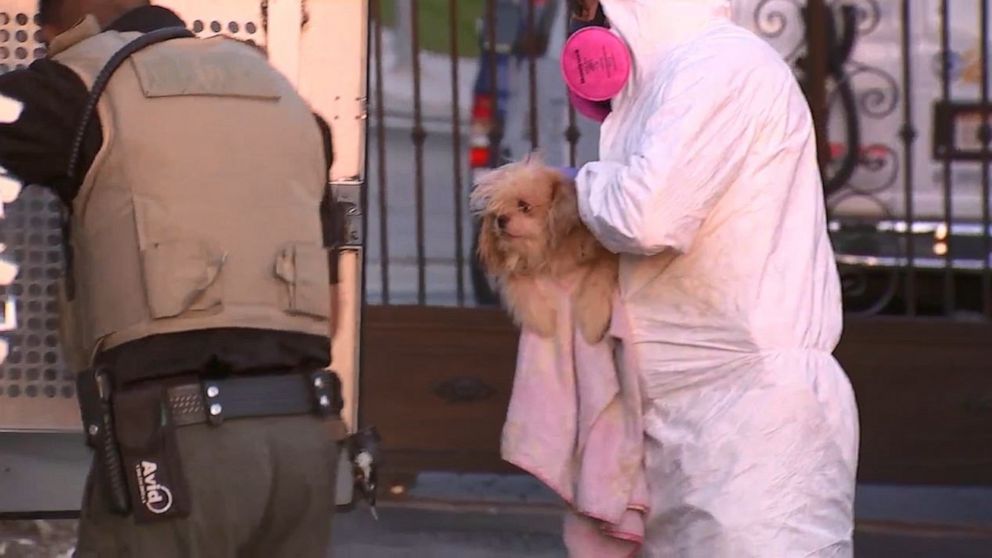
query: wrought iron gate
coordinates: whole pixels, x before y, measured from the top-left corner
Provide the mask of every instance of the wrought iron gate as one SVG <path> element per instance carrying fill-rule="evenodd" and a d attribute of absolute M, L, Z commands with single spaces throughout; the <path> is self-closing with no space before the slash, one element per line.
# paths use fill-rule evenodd
<path fill-rule="evenodd" d="M 842 274 L 848 327 L 838 354 L 852 378 L 862 404 L 866 477 L 888 479 L 991 479 L 977 467 L 992 462 L 990 449 L 974 450 L 978 425 L 992 426 L 992 377 L 980 373 L 992 352 L 981 339 L 992 334 L 992 273 L 990 269 L 989 1 L 909 0 L 734 0 L 735 20 L 771 43 L 794 68 L 809 100 L 817 125 L 832 236 Z M 409 0 L 406 20 L 392 0 L 372 0 L 370 192 L 365 384 L 367 418 L 383 427 L 398 468 L 499 468 L 497 445 L 512 372 L 515 336 L 473 264 L 473 221 L 464 208 L 474 172 L 539 148 L 556 164 L 579 164 L 597 157 L 597 126 L 575 115 L 565 100 L 556 62 L 567 24 L 562 0 Z M 959 464 L 934 465 L 937 451 L 905 430 L 915 424 L 925 438 L 943 441 Z M 467 32 L 460 28 L 470 12 L 479 24 Z M 899 384 L 913 387 L 904 394 L 890 393 Z M 939 327 L 922 318 L 952 319 Z M 924 414 L 943 417 L 937 423 L 925 423 Z"/>
<path fill-rule="evenodd" d="M 819 128 L 827 138 L 825 190 L 828 196 L 835 246 L 845 279 L 846 310 L 850 314 L 992 318 L 992 276 L 990 272 L 989 131 L 989 3 L 936 0 L 905 0 L 898 2 L 859 1 L 829 2 L 822 25 L 807 23 L 807 57 L 798 46 L 789 53 L 810 77 L 824 69 L 822 96 L 811 90 L 810 100 L 825 99 Z M 773 40 L 783 36 L 789 23 L 781 4 L 791 4 L 796 11 L 799 2 L 760 2 L 754 16 L 759 32 Z M 822 2 L 810 2 L 809 17 Z"/>
<path fill-rule="evenodd" d="M 989 151 L 988 2 L 838 0 L 834 2 L 789 0 L 735 0 L 736 20 L 772 43 L 795 68 L 818 118 L 825 187 L 838 257 L 844 269 L 847 311 L 854 314 L 951 315 L 961 311 L 992 316 L 992 274 L 989 269 Z M 373 69 L 372 156 L 369 303 L 382 305 L 469 306 L 493 302 L 473 279 L 472 221 L 464 206 L 475 170 L 495 165 L 535 148 L 549 151 L 556 162 L 574 164 L 596 157 L 597 130 L 568 108 L 555 63 L 566 23 L 561 0 L 409 1 L 410 10 L 422 16 L 406 33 L 390 17 L 391 0 L 372 1 Z M 473 7 L 480 20 L 471 44 L 461 44 L 459 26 Z M 410 166 L 389 167 L 398 150 L 411 149 Z M 424 35 L 443 37 L 431 43 L 436 52 L 425 50 Z"/>

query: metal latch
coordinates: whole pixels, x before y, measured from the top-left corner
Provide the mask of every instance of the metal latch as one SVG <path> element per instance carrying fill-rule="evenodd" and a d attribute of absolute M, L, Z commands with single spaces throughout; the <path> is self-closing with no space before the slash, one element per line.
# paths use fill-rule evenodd
<path fill-rule="evenodd" d="M 345 220 L 346 236 L 344 245 L 353 247 L 362 246 L 364 242 L 363 227 L 363 214 L 361 198 L 363 184 L 359 182 L 336 182 L 331 185 L 333 194 L 338 204 L 342 206 Z"/>

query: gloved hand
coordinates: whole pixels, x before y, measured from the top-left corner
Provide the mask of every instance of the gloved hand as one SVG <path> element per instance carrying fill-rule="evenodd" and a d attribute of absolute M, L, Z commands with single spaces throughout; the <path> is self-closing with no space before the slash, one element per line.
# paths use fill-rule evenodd
<path fill-rule="evenodd" d="M 17 121 L 23 109 L 23 103 L 15 99 L 1 95 L 0 96 L 0 123 L 11 123 Z"/>
<path fill-rule="evenodd" d="M 0 166 L 0 220 L 4 217 L 3 206 L 17 199 L 22 187 L 21 183 Z M 0 124 L 15 122 L 21 115 L 23 108 L 23 103 L 0 94 Z M 0 256 L 0 285 L 9 286 L 17 276 L 20 267 L 15 263 Z M 15 306 L 13 300 L 9 300 L 3 303 L 4 317 L 0 322 L 10 330 L 15 326 Z M 4 362 L 8 356 L 10 349 L 8 343 L 5 339 L 0 338 L 0 363 Z M 4 251 L 0 244 L 0 254 Z"/>
<path fill-rule="evenodd" d="M 2 165 L 2 161 L 0 161 L 0 219 L 4 216 L 3 206 L 16 200 L 21 191 L 22 185 L 15 177 L 10 175 Z M 15 99 L 0 95 L 0 124 L 12 123 L 18 120 L 23 110 L 23 104 Z M 0 273 L 0 277 L 6 278 L 10 271 L 9 269 L 5 269 L 4 273 Z M 9 281 L 0 284 L 7 285 Z M 10 276 L 10 280 L 14 278 Z"/>
<path fill-rule="evenodd" d="M 381 451 L 381 437 L 374 425 L 358 431 L 347 438 L 346 444 L 353 466 L 355 483 L 359 491 L 369 504 L 373 518 L 378 520 L 376 505 L 378 486 L 378 469 L 382 462 Z"/>
<path fill-rule="evenodd" d="M 568 178 L 573 181 L 576 179 L 579 169 L 576 167 L 558 167 L 558 171 L 560 172 Z"/>

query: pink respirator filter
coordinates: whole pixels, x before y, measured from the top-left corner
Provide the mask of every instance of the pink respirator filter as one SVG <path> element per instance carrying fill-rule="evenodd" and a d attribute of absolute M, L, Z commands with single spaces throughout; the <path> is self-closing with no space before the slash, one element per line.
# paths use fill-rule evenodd
<path fill-rule="evenodd" d="M 625 86 L 631 72 L 631 55 L 625 43 L 610 31 L 601 27 L 586 27 L 572 34 L 565 43 L 561 58 L 562 77 L 573 96 L 590 101 L 606 101 L 616 96 Z"/>

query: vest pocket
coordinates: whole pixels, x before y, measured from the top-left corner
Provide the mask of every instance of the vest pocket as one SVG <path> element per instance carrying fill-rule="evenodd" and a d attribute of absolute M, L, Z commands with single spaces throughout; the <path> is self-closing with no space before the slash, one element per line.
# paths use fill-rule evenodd
<path fill-rule="evenodd" d="M 154 243 L 143 249 L 141 256 L 148 308 L 153 319 L 175 317 L 189 310 L 206 310 L 221 303 L 221 296 L 217 289 L 210 288 L 216 281 L 224 262 L 224 256 L 217 253 L 203 242 L 192 240 L 174 240 Z"/>
<path fill-rule="evenodd" d="M 274 271 L 276 276 L 286 283 L 288 291 L 287 303 L 285 309 L 288 313 L 309 315 L 327 319 L 330 313 L 328 257 L 326 249 L 319 245 L 306 243 L 294 243 L 284 247 L 277 256 Z"/>

